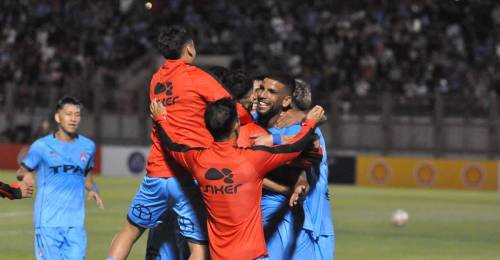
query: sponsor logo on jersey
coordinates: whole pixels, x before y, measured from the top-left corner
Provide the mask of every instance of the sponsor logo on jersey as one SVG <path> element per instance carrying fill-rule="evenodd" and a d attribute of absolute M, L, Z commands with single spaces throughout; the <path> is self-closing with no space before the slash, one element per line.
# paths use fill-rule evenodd
<path fill-rule="evenodd" d="M 56 166 L 52 166 L 48 167 L 56 174 L 61 173 L 84 173 L 83 169 L 79 166 L 75 165 L 57 165 Z"/>
<path fill-rule="evenodd" d="M 161 103 L 165 106 L 169 106 L 175 104 L 179 97 L 180 96 L 174 96 L 174 87 L 172 83 L 173 82 L 168 81 L 164 84 L 160 82 L 158 83 L 157 83 L 154 89 L 154 92 L 155 96 L 158 95 L 165 93 L 165 97 L 162 97 L 158 98 Z"/>
<path fill-rule="evenodd" d="M 243 185 L 235 183 L 233 179 L 234 175 L 231 169 L 224 168 L 220 171 L 214 168 L 210 168 L 205 174 L 204 179 L 214 181 L 223 180 L 224 184 L 210 184 L 202 186 L 202 191 L 207 193 L 224 195 L 225 194 L 235 194 L 238 192 L 238 188 Z"/>
<path fill-rule="evenodd" d="M 80 160 L 83 162 L 87 161 L 88 157 L 86 153 L 82 151 L 80 154 Z"/>

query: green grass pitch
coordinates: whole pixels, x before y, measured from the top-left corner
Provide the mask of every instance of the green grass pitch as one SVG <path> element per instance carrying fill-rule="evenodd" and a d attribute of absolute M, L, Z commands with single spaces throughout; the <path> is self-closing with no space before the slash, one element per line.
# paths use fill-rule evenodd
<path fill-rule="evenodd" d="M 335 259 L 500 259 L 500 193 L 494 192 L 449 191 L 422 189 L 388 189 L 333 185 L 331 191 L 335 222 L 336 242 Z M 87 204 L 86 226 L 88 233 L 88 259 L 104 259 L 111 239 L 124 222 L 128 205 L 142 179 L 97 177 L 105 203 L 105 210 L 100 210 L 92 201 Z M 33 259 L 33 232 L 31 216 L 32 200 L 11 201 L 4 199 L 0 201 L 0 259 Z M 393 227 L 390 222 L 391 211 L 402 207 L 409 213 L 410 219 L 408 225 L 401 227 Z M 129 259 L 144 259 L 146 238 L 145 234 L 134 246 Z M 8 182 L 15 180 L 12 173 L 0 172 L 0 180 Z"/>

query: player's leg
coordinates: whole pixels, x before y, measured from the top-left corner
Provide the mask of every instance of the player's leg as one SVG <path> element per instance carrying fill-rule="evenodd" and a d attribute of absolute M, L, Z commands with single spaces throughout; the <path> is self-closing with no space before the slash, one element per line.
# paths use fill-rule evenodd
<path fill-rule="evenodd" d="M 168 179 L 160 178 L 152 178 L 145 176 L 142 183 L 129 208 L 127 216 L 127 221 L 124 226 L 114 238 L 111 244 L 108 255 L 108 259 L 121 260 L 127 257 L 134 243 L 142 234 L 146 228 L 152 228 L 158 225 L 161 221 L 161 217 L 167 208 L 168 198 L 166 191 L 167 187 L 166 184 Z"/>
<path fill-rule="evenodd" d="M 127 221 L 121 230 L 116 234 L 111 243 L 110 248 L 108 254 L 108 260 L 119 260 L 126 259 L 133 245 L 137 239 L 141 236 L 145 229 L 130 223 L 127 218 Z"/>
<path fill-rule="evenodd" d="M 87 242 L 87 236 L 86 231 L 84 227 L 70 227 L 60 231 L 64 232 L 64 242 L 61 248 L 61 253 L 64 259 L 72 260 L 85 259 Z"/>
<path fill-rule="evenodd" d="M 62 259 L 62 255 L 60 253 L 60 249 L 64 241 L 63 236 L 59 232 L 58 228 L 35 228 L 35 237 L 34 241 L 35 247 L 35 255 L 37 260 L 45 260 L 58 259 Z"/>
<path fill-rule="evenodd" d="M 189 260 L 200 259 L 209 259 L 206 225 L 206 211 L 203 203 L 201 199 L 201 195 L 199 191 L 199 187 L 195 185 L 192 179 L 186 180 L 178 178 L 170 178 L 168 185 L 168 190 L 172 197 L 175 203 L 173 207 L 174 212 L 177 214 L 177 218 L 180 235 L 185 238 L 188 244 L 190 252 Z"/>
<path fill-rule="evenodd" d="M 154 260 L 177 259 L 185 259 L 189 256 L 189 252 L 184 240 L 178 236 L 177 225 L 177 219 L 175 213 L 170 210 L 162 217 L 163 222 L 156 227 L 149 230 L 147 245 L 146 260 Z"/>

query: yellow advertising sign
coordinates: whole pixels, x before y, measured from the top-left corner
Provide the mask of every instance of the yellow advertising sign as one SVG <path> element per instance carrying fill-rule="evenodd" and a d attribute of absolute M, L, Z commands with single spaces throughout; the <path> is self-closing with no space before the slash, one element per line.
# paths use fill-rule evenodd
<path fill-rule="evenodd" d="M 356 164 L 356 185 L 369 186 L 410 187 L 425 187 L 449 189 L 475 189 L 496 190 L 498 187 L 498 161 L 476 160 L 454 160 L 419 158 L 386 157 L 376 156 L 358 156 Z"/>

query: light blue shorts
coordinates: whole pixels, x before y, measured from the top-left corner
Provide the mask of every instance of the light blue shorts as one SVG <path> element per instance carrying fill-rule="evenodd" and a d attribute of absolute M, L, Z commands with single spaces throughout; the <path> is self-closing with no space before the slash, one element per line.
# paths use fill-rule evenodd
<path fill-rule="evenodd" d="M 180 234 L 190 241 L 203 244 L 207 244 L 206 219 L 206 212 L 201 197 L 198 186 L 192 180 L 187 183 L 181 183 L 178 178 L 174 177 L 168 178 L 154 178 L 145 176 L 142 183 L 131 204 L 128 211 L 127 218 L 130 223 L 142 228 L 153 228 L 162 222 L 162 217 L 168 209 L 172 209 L 177 216 L 178 229 Z"/>
<path fill-rule="evenodd" d="M 87 237 L 86 232 L 84 227 L 41 227 L 39 228 L 35 228 L 35 237 L 34 242 L 36 259 L 41 260 L 57 260 L 74 259 L 76 260 L 81 259 L 85 259 L 86 251 Z"/>

